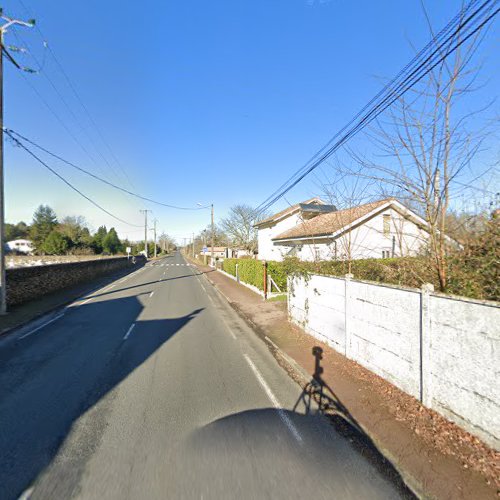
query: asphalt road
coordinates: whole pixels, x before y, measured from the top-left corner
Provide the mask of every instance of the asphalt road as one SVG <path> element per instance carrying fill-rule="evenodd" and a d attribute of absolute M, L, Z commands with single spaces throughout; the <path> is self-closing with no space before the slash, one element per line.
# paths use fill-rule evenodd
<path fill-rule="evenodd" d="M 106 499 L 188 498 L 192 499 L 249 498 L 293 498 L 380 499 L 399 498 L 404 494 L 383 474 L 377 464 L 368 461 L 320 415 L 304 414 L 301 404 L 293 411 L 302 391 L 278 365 L 265 346 L 202 276 L 178 254 L 148 265 L 78 301 L 50 318 L 50 323 L 29 327 L 0 341 L 0 499 L 30 498 L 57 499 L 79 498 Z"/>

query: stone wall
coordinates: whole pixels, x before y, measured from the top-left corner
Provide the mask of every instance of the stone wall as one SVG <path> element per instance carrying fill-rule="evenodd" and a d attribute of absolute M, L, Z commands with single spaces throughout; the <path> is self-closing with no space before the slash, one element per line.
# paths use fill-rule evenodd
<path fill-rule="evenodd" d="M 125 257 L 118 257 L 99 260 L 92 260 L 59 264 L 53 264 L 38 266 L 7 269 L 7 302 L 8 306 L 18 305 L 64 288 L 90 281 L 96 278 L 128 267 L 133 268 L 144 264 L 144 259 L 138 259 L 135 265 Z"/>

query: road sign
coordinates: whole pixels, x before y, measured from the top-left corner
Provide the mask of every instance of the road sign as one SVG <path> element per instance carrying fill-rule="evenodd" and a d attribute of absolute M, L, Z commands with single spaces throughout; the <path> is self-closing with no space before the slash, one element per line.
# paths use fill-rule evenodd
<path fill-rule="evenodd" d="M 205 255 L 208 251 L 208 249 L 205 245 L 202 250 L 202 251 Z"/>

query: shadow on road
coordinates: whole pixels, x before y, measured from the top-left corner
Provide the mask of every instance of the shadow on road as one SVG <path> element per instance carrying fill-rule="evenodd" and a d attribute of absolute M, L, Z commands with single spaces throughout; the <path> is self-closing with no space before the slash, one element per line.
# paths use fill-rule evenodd
<path fill-rule="evenodd" d="M 25 339 L 8 342 L 0 348 L 0 492 L 0 499 L 15 499 L 34 482 L 52 462 L 73 426 L 80 418 L 141 365 L 203 310 L 199 308 L 179 317 L 154 320 L 137 320 L 143 308 L 137 297 L 125 297 L 86 304 L 67 312 L 65 316 L 45 329 Z M 67 464 L 67 474 L 74 476 L 82 473 L 82 467 L 104 430 L 97 425 L 88 431 L 89 439 L 82 446 L 78 457 Z M 136 325 L 131 335 L 124 341 L 124 336 L 134 321 Z"/>
<path fill-rule="evenodd" d="M 382 473 L 352 447 L 350 441 L 338 433 L 325 431 L 325 420 L 319 413 L 302 414 L 296 411 L 281 409 L 279 414 L 276 408 L 258 408 L 231 414 L 210 423 L 192 433 L 185 448 L 177 452 L 175 466 L 179 468 L 178 479 L 186 482 L 185 488 L 194 484 L 211 485 L 210 491 L 214 498 L 227 498 L 227 491 L 234 492 L 234 497 L 266 498 L 324 498 L 361 500 L 370 499 L 416 499 L 401 480 L 397 480 Z M 299 444 L 283 423 L 282 416 L 294 425 L 304 440 Z M 212 478 L 220 476 L 223 469 L 224 479 L 219 486 Z M 199 490 L 198 498 L 203 497 L 203 489 Z M 189 477 L 184 473 L 189 470 Z"/>
<path fill-rule="evenodd" d="M 130 290 L 160 283 L 174 280 L 188 278 L 192 278 L 196 276 L 193 274 L 188 274 L 190 275 L 185 275 L 161 279 L 142 283 L 136 285 L 121 287 L 123 288 L 118 288 L 101 293 L 92 295 L 93 298 L 95 298 L 115 294 L 113 293 L 121 292 L 126 290 Z M 81 301 L 83 301 L 87 298 L 82 296 Z"/>
<path fill-rule="evenodd" d="M 322 414 L 326 417 L 340 435 L 346 438 L 361 455 L 375 466 L 380 473 L 399 487 L 401 491 L 408 491 L 399 473 L 392 464 L 380 451 L 372 440 L 364 431 L 349 411 L 342 403 L 331 387 L 322 378 L 323 370 L 321 363 L 323 356 L 323 348 L 316 346 L 312 348 L 312 353 L 315 358 L 315 369 L 311 379 L 305 386 L 293 409 L 295 411 L 303 410 L 306 415 Z"/>

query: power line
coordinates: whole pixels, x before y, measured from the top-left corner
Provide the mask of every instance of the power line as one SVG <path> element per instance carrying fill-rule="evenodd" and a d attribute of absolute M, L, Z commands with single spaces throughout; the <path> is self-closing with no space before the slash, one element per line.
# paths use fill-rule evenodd
<path fill-rule="evenodd" d="M 322 148 L 302 167 L 297 171 L 264 201 L 256 209 L 257 214 L 265 211 L 295 186 L 306 176 L 316 168 L 346 142 L 375 119 L 379 115 L 418 82 L 435 67 L 490 21 L 498 13 L 499 9 L 492 11 L 498 0 L 485 0 L 473 13 L 467 14 L 479 0 L 472 0 L 467 6 L 458 13 L 438 35 L 434 38 L 366 105 Z M 473 25 L 467 28 L 471 31 L 467 34 L 466 26 L 473 23 L 481 22 L 473 29 Z M 464 36 L 457 41 L 455 37 L 461 32 Z M 372 106 L 381 96 L 385 96 L 376 105 Z M 407 75 L 408 71 L 418 62 L 417 66 Z M 436 46 L 428 56 L 427 54 L 432 46 Z M 454 32 L 448 34 L 455 25 Z M 445 40 L 438 43 L 444 36 Z M 403 75 L 403 80 L 399 81 Z"/>
<path fill-rule="evenodd" d="M 161 202 L 138 194 L 121 187 L 96 175 L 89 171 L 67 160 L 43 147 L 32 140 L 11 129 L 6 128 L 4 132 L 16 141 L 16 142 L 21 144 L 24 141 L 28 143 L 58 160 L 99 181 L 113 188 L 140 199 L 146 201 L 169 208 L 181 210 L 200 210 L 210 208 L 210 205 L 198 207 L 182 207 Z"/>
<path fill-rule="evenodd" d="M 40 69 L 38 72 L 44 76 L 59 99 L 80 129 L 88 139 L 94 148 L 97 154 L 111 170 L 117 179 L 119 179 L 117 173 L 105 156 L 104 156 L 95 143 L 94 139 L 90 135 L 88 131 L 81 122 L 81 121 L 68 102 L 47 72 Z M 96 166 L 98 166 L 102 173 L 105 174 L 105 170 L 98 164 L 96 160 L 84 146 L 80 142 L 72 132 L 70 132 L 69 128 L 60 117 L 57 117 L 58 121 L 62 124 L 65 129 L 80 146 L 85 153 Z M 48 107 L 47 101 L 43 98 L 41 94 L 30 81 L 29 85 L 43 103 Z M 28 52 L 37 65 L 42 67 L 32 49 Z M 27 46 L 30 46 L 14 31 L 14 35 L 19 41 Z M 51 110 L 52 114 L 56 113 L 52 110 Z M 23 75 L 26 82 L 27 78 Z"/>
<path fill-rule="evenodd" d="M 109 152 L 112 158 L 123 174 L 132 189 L 136 189 L 123 166 L 116 156 L 93 117 L 80 95 L 71 79 L 56 55 L 50 44 L 46 40 L 39 26 L 40 25 L 35 25 L 35 29 L 40 36 L 44 44 L 44 46 L 49 52 L 67 83 L 72 92 L 87 116 L 90 122 L 99 136 L 102 142 Z M 30 11 L 23 0 L 18 0 L 20 4 L 29 15 Z M 101 157 L 103 155 L 98 151 Z"/>
<path fill-rule="evenodd" d="M 24 150 L 52 173 L 56 176 L 72 189 L 103 212 L 117 220 L 127 225 L 135 227 L 143 227 L 140 225 L 131 223 L 126 221 L 115 215 L 103 207 L 91 198 L 82 192 L 55 170 L 51 167 L 28 148 L 18 140 L 14 137 L 6 130 L 5 131 L 18 147 L 20 147 Z"/>
<path fill-rule="evenodd" d="M 464 21 L 451 36 L 428 56 L 425 61 L 421 62 L 413 72 L 397 85 L 392 92 L 385 96 L 383 100 L 374 107 L 333 146 L 314 163 L 310 165 L 312 161 L 327 147 L 325 146 L 310 160 L 276 191 L 257 208 L 259 209 L 263 204 L 262 212 L 278 200 L 282 195 L 290 190 L 352 136 L 353 136 L 368 124 L 410 88 L 414 85 L 430 71 L 451 52 L 451 50 L 436 62 L 432 61 L 432 59 L 448 41 L 452 40 L 455 36 L 466 23 Z M 439 35 L 426 46 L 412 61 L 413 62 L 422 58 L 427 51 L 429 46 L 436 43 L 438 38 L 441 37 L 452 23 L 448 23 L 447 27 L 441 31 Z M 391 89 L 397 81 L 399 76 L 404 73 L 411 64 L 411 62 L 388 84 L 384 88 L 376 97 L 377 97 L 387 89 Z M 361 113 L 360 112 L 329 141 L 328 145 L 353 123 Z M 463 17 L 463 12 L 467 11 L 478 0 L 473 0 L 468 6 L 455 17 L 455 20 Z M 490 1 L 486 2 L 467 19 L 468 23 Z M 435 63 L 419 75 L 419 71 L 429 62 Z M 482 25 L 453 48 L 454 50 L 479 29 L 483 26 Z M 279 194 L 280 189 L 284 189 L 283 193 Z M 394 96 L 394 92 L 400 92 Z M 370 103 L 377 99 L 375 97 Z M 368 108 L 367 104 L 363 109 Z"/>
<path fill-rule="evenodd" d="M 267 202 L 297 176 L 326 149 L 338 137 L 366 111 L 374 103 L 397 83 L 398 79 L 406 74 L 413 64 L 417 63 L 424 56 L 440 37 L 445 33 L 462 17 L 464 12 L 468 11 L 477 0 L 472 0 L 469 4 L 452 19 L 440 32 L 435 38 L 430 40 L 424 48 L 389 82 L 342 128 L 300 169 L 288 180 L 284 183 L 270 196 L 261 204 L 265 204 Z M 409 78 L 405 75 L 405 80 Z"/>

